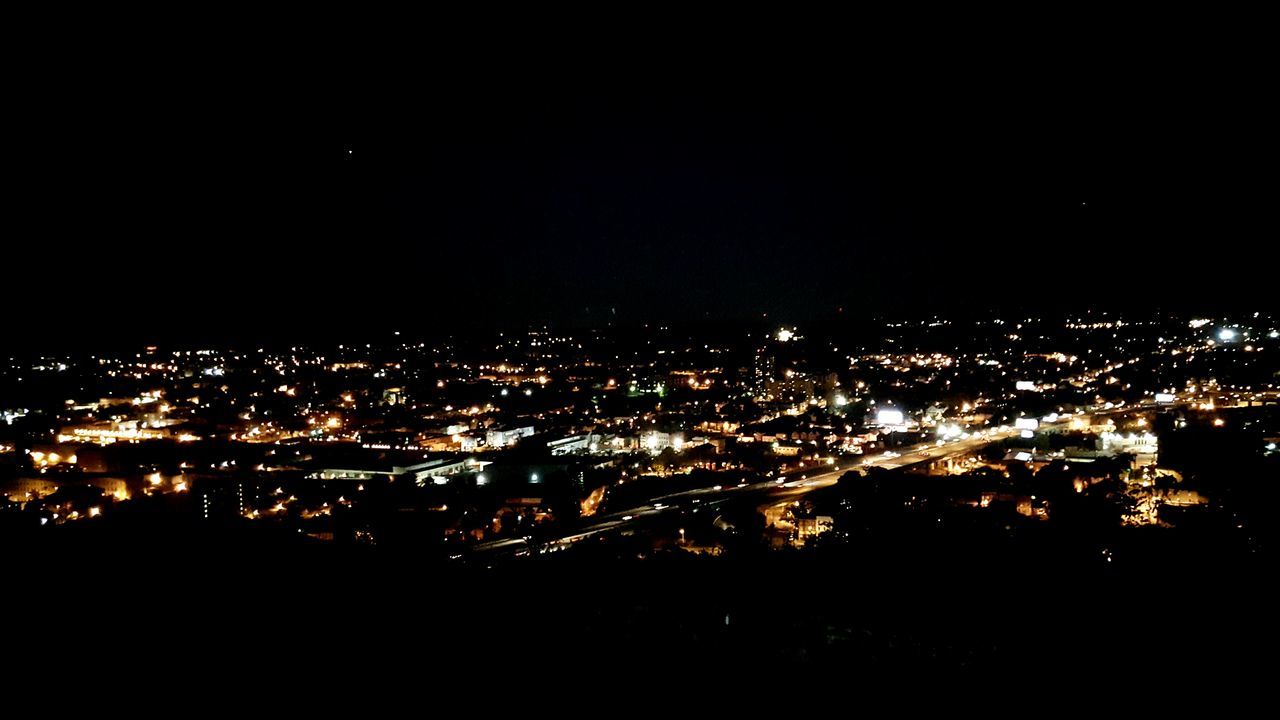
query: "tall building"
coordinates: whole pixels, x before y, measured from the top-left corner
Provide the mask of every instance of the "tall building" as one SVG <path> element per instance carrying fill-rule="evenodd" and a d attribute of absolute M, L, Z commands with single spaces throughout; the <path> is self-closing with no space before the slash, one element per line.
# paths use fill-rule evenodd
<path fill-rule="evenodd" d="M 777 362 L 776 356 L 771 348 L 766 345 L 757 349 L 752 367 L 752 390 L 754 395 L 758 397 L 766 395 L 769 384 L 776 376 Z"/>

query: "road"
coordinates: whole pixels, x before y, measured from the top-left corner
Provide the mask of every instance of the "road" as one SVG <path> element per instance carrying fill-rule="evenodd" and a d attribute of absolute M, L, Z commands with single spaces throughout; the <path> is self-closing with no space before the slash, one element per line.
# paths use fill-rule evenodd
<path fill-rule="evenodd" d="M 1018 435 L 1020 430 L 1009 428 L 981 432 L 967 438 L 959 438 L 907 452 L 858 456 L 821 470 L 798 470 L 761 482 L 699 488 L 655 498 L 650 504 L 591 518 L 571 533 L 542 543 L 547 550 L 563 549 L 580 540 L 616 531 L 624 531 L 648 521 L 685 511 L 698 512 L 731 501 L 754 499 L 762 505 L 793 500 L 809 492 L 835 484 L 843 474 L 851 470 L 875 468 L 892 469 L 974 452 L 986 446 Z M 1149 399 L 1138 403 L 1085 411 L 1088 416 L 1108 416 L 1192 404 L 1185 400 L 1162 404 Z M 527 538 L 514 538 L 481 543 L 473 548 L 474 553 L 528 552 L 534 544 Z M 1058 430 L 1069 424 L 1074 416 L 1065 416 L 1053 423 L 1041 422 L 1040 431 Z M 1275 399 L 1280 393 L 1264 392 L 1260 395 Z"/>
<path fill-rule="evenodd" d="M 548 551 L 563 549 L 576 542 L 599 535 L 622 530 L 670 514 L 686 511 L 697 512 L 733 500 L 737 501 L 756 496 L 761 504 L 792 500 L 809 492 L 833 485 L 849 470 L 875 468 L 894 469 L 942 458 L 974 452 L 988 445 L 1017 435 L 1019 430 L 1010 429 L 1002 431 L 992 431 L 946 442 L 941 445 L 931 444 L 926 448 L 902 453 L 865 455 L 819 470 L 799 470 L 761 482 L 699 488 L 654 498 L 650 504 L 595 517 L 569 534 L 541 543 Z M 528 551 L 533 544 L 528 538 L 511 538 L 482 543 L 473 548 L 473 553 L 520 553 Z"/>

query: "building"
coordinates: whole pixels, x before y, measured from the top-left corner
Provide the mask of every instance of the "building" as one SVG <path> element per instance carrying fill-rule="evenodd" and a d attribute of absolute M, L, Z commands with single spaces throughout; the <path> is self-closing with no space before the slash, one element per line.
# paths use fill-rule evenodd
<path fill-rule="evenodd" d="M 586 453 L 595 452 L 600 446 L 602 438 L 598 435 L 593 433 L 581 434 L 547 442 L 547 446 L 553 456 L 557 456 L 575 453 Z"/>
<path fill-rule="evenodd" d="M 535 430 L 533 426 L 523 426 L 509 429 L 490 429 L 486 432 L 485 439 L 487 446 L 493 448 L 501 448 L 510 446 L 516 444 L 522 438 L 531 436 L 535 434 Z"/>
<path fill-rule="evenodd" d="M 762 347 L 757 350 L 754 358 L 751 375 L 752 390 L 756 396 L 765 396 L 767 392 L 767 384 L 776 377 L 777 359 L 769 347 Z"/>
<path fill-rule="evenodd" d="M 801 518 L 796 521 L 797 535 L 797 540 L 802 543 L 806 542 L 811 539 L 831 530 L 834 524 L 833 516 L 828 515 L 820 515 L 810 518 Z"/>
<path fill-rule="evenodd" d="M 424 485 L 429 482 L 435 484 L 444 484 L 450 476 L 463 472 L 472 472 L 481 470 L 490 463 L 469 457 L 428 460 L 424 462 L 407 466 L 395 465 L 375 465 L 353 468 L 329 467 L 313 473 L 308 477 L 323 480 L 371 480 L 379 478 L 391 479 L 411 475 L 416 484 Z"/>

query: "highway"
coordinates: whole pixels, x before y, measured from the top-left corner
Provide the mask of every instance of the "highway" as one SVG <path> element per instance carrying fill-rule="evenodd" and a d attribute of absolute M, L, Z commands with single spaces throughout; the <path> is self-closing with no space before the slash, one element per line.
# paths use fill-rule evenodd
<path fill-rule="evenodd" d="M 624 531 L 667 515 L 711 509 L 725 502 L 752 499 L 763 505 L 791 501 L 809 492 L 835 484 L 843 474 L 851 470 L 875 468 L 894 469 L 973 452 L 986 446 L 1018 435 L 1020 431 L 1014 427 L 980 432 L 966 438 L 958 438 L 922 447 L 918 445 L 899 454 L 894 452 L 856 456 L 826 468 L 797 470 L 761 482 L 698 488 L 655 498 L 648 504 L 591 518 L 568 534 L 535 544 L 528 538 L 513 538 L 481 543 L 471 549 L 473 554 L 504 553 L 526 554 L 537 544 L 547 550 L 563 549 L 579 541 L 606 533 Z M 1137 403 L 1083 411 L 1088 416 L 1106 416 L 1195 404 L 1187 399 L 1162 404 L 1148 399 Z M 1041 422 L 1040 431 L 1060 430 L 1076 416 L 1064 416 L 1055 422 Z M 1274 401 L 1280 394 L 1273 390 L 1253 394 Z"/>
<path fill-rule="evenodd" d="M 576 542 L 603 534 L 620 531 L 665 515 L 686 511 L 697 512 L 733 500 L 752 498 L 763 504 L 793 500 L 809 492 L 835 484 L 843 474 L 851 470 L 872 468 L 895 469 L 920 463 L 973 452 L 991 444 L 1018 435 L 1016 428 L 980 433 L 968 438 L 961 438 L 898 454 L 894 452 L 860 456 L 827 468 L 796 471 L 760 482 L 699 488 L 654 498 L 649 504 L 590 518 L 587 523 L 562 536 L 540 543 L 548 551 L 563 549 Z M 478 554 L 499 553 L 525 553 L 534 545 L 528 538 L 510 538 L 478 544 L 471 552 Z"/>

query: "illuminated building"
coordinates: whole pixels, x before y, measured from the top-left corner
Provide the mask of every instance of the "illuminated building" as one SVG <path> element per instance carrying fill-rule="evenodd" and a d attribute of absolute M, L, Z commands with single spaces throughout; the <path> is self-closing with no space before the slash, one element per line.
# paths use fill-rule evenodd
<path fill-rule="evenodd" d="M 515 444 L 522 438 L 531 436 L 535 434 L 535 430 L 533 426 L 523 426 L 519 427 L 506 429 L 491 429 L 487 431 L 485 437 L 486 445 L 491 448 L 503 448 Z"/>

